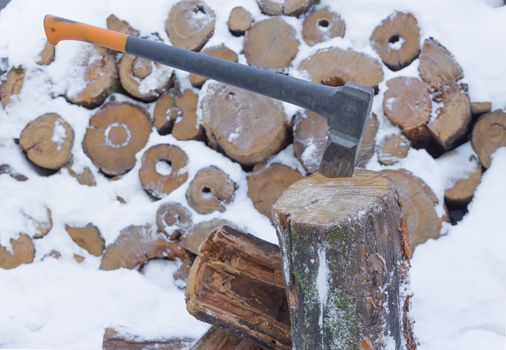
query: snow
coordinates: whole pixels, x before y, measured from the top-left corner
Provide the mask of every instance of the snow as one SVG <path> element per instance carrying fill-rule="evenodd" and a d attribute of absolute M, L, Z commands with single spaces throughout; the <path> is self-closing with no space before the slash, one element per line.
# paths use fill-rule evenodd
<path fill-rule="evenodd" d="M 329 275 L 329 271 L 326 259 L 326 250 L 324 246 L 321 246 L 318 251 L 318 264 L 318 270 L 316 278 L 316 285 L 318 293 L 318 297 L 320 306 L 320 310 L 319 325 L 322 332 L 322 338 L 323 336 L 323 322 L 325 307 L 327 302 L 329 287 L 329 281 L 328 283 Z"/>
<path fill-rule="evenodd" d="M 62 120 L 58 118 L 55 123 L 54 125 L 52 137 L 51 139 L 54 144 L 55 142 L 58 152 L 62 147 L 66 138 L 66 129 L 64 128 Z"/>

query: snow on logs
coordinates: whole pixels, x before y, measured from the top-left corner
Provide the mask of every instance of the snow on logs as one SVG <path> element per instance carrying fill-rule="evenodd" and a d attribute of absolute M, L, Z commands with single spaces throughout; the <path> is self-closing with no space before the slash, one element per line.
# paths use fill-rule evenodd
<path fill-rule="evenodd" d="M 306 43 L 311 46 L 328 40 L 337 37 L 344 37 L 345 31 L 345 22 L 340 15 L 327 8 L 322 8 L 307 15 L 304 19 L 302 33 L 303 38 Z"/>
<path fill-rule="evenodd" d="M 369 344 L 375 349 L 385 348 L 384 335 L 388 334 L 399 347 L 403 343 L 404 329 L 401 321 L 402 287 L 405 282 L 407 265 L 402 254 L 401 212 L 396 193 L 387 178 L 378 173 L 357 169 L 353 177 L 331 179 L 315 174 L 297 182 L 288 188 L 272 208 L 280 245 L 291 321 L 294 349 L 359 349 L 361 344 Z"/>
<path fill-rule="evenodd" d="M 156 223 L 158 232 L 163 232 L 172 240 L 179 240 L 188 233 L 193 224 L 191 214 L 191 212 L 179 203 L 175 202 L 168 202 L 161 204 L 156 213 Z"/>
<path fill-rule="evenodd" d="M 506 113 L 502 109 L 482 115 L 479 119 L 477 123 L 476 123 L 472 132 L 472 144 L 473 148 L 478 155 L 482 165 L 486 168 L 490 167 L 492 154 L 500 147 L 506 146 Z"/>
<path fill-rule="evenodd" d="M 302 14 L 308 10 L 312 4 L 312 0 L 257 0 L 257 3 L 261 11 L 265 14 L 271 16 L 279 16 L 283 15 L 290 16 L 298 16 Z"/>
<path fill-rule="evenodd" d="M 39 59 L 37 62 L 38 65 L 48 65 L 52 63 L 55 59 L 55 46 L 46 41 L 46 42 L 43 48 L 39 54 Z"/>
<path fill-rule="evenodd" d="M 232 9 L 229 16 L 228 23 L 228 27 L 230 32 L 235 36 L 240 36 L 244 35 L 246 31 L 250 29 L 254 21 L 254 20 L 250 12 L 240 6 L 237 6 Z"/>
<path fill-rule="evenodd" d="M 5 109 L 11 102 L 12 98 L 17 96 L 20 93 L 24 83 L 25 77 L 25 70 L 21 67 L 16 68 L 11 68 L 7 74 L 6 79 L 0 86 L 0 97 L 2 105 Z"/>
<path fill-rule="evenodd" d="M 12 269 L 17 267 L 22 264 L 27 264 L 33 262 L 34 257 L 35 253 L 35 248 L 32 240 L 29 236 L 25 234 L 21 234 L 17 239 L 11 238 L 10 241 L 10 247 L 5 247 L 0 244 L 0 268 L 7 269 Z"/>

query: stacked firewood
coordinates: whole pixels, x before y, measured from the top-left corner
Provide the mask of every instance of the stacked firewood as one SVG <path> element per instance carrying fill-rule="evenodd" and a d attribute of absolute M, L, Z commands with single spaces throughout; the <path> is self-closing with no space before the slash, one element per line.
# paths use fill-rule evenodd
<path fill-rule="evenodd" d="M 47 175 L 65 171 L 83 186 L 96 186 L 93 172 L 88 168 L 76 169 L 71 162 L 74 142 L 81 142 L 84 151 L 101 175 L 113 181 L 131 171 L 142 152 L 139 179 L 143 189 L 154 201 L 166 198 L 183 184 L 187 184 L 186 203 L 163 201 L 150 224 L 124 227 L 114 242 L 107 245 L 99 228 L 92 223 L 82 226 L 65 225 L 65 229 L 72 240 L 91 255 L 101 257 L 101 270 L 140 269 L 151 259 L 169 259 L 181 262 L 174 279 L 187 281 L 187 303 L 189 312 L 214 326 L 193 348 L 198 349 L 292 348 L 289 309 L 295 307 L 286 294 L 279 248 L 240 231 L 233 222 L 217 219 L 194 223 L 192 212 L 204 215 L 225 211 L 234 198 L 238 186 L 223 169 L 213 166 L 201 169 L 190 179 L 186 166 L 193 160 L 181 148 L 168 142 L 146 147 L 150 134 L 171 135 L 176 139 L 200 141 L 240 164 L 247 173 L 248 195 L 256 209 L 277 224 L 272 207 L 290 185 L 317 171 L 328 134 L 328 128 L 322 116 L 303 110 L 289 117 L 280 102 L 192 74 L 185 82 L 178 80 L 170 68 L 130 55 L 119 55 L 105 49 L 91 47 L 80 63 L 86 85 L 79 91 L 70 90 L 64 95 L 68 102 L 94 110 L 83 138 L 79 141 L 64 115 L 50 113 L 39 116 L 27 124 L 19 136 L 19 145 L 30 162 Z M 447 216 L 437 211 L 438 198 L 422 180 L 399 166 L 412 149 L 425 149 L 433 158 L 448 159 L 458 156 L 460 147 L 471 142 L 468 170 L 445 190 L 445 203 L 450 209 L 461 208 L 469 203 L 484 171 L 490 166 L 491 154 L 499 147 L 506 145 L 506 113 L 500 110 L 491 112 L 491 102 L 471 102 L 462 69 L 448 49 L 434 38 L 421 38 L 417 19 L 410 13 L 395 12 L 379 23 L 369 38 L 377 57 L 353 50 L 335 47 L 313 50 L 295 66 L 293 62 L 303 46 L 310 47 L 337 37 L 346 37 L 346 19 L 331 9 L 313 4 L 311 0 L 291 1 L 256 0 L 266 19 L 256 21 L 244 7 L 233 8 L 227 22 L 229 31 L 235 36 L 244 36 L 244 52 L 235 52 L 225 45 L 205 46 L 215 30 L 215 12 L 202 0 L 182 0 L 172 7 L 166 20 L 166 32 L 172 45 L 216 57 L 237 62 L 241 53 L 248 64 L 282 73 L 303 72 L 314 82 L 337 87 L 351 81 L 372 87 L 383 100 L 383 113 L 373 114 L 365 128 L 357 163 L 363 168 L 371 159 L 391 168 L 383 171 L 398 191 L 402 212 L 402 252 L 408 259 L 417 245 L 438 236 Z M 0 268 L 11 268 L 34 261 L 34 240 L 43 238 L 52 228 L 51 210 L 47 207 L 47 218 L 34 220 L 39 233 L 11 240 L 12 250 L 0 246 Z M 112 329 L 106 332 L 103 349 L 183 349 L 189 344 L 189 339 L 136 341 Z M 6 108 L 22 90 L 26 72 L 21 66 L 6 72 L 0 91 L 2 105 Z M 290 144 L 301 167 L 297 169 L 271 160 Z M 107 28 L 138 36 L 140 32 L 112 14 L 106 20 Z M 418 63 L 418 76 L 397 75 L 384 83 L 384 70 L 400 71 L 414 62 Z M 55 60 L 55 49 L 48 44 L 41 53 L 38 65 L 49 65 Z M 392 123 L 399 131 L 379 140 L 376 136 L 380 123 Z M 0 171 L 22 182 L 28 179 L 7 164 L 2 164 Z M 302 24 L 301 43 L 297 31 L 284 16 L 295 16 Z M 359 349 L 373 349 L 372 342 L 365 337 Z M 86 258 L 75 255 L 77 262 Z M 117 201 L 128 205 L 122 197 Z M 118 93 L 129 98 L 117 98 Z"/>

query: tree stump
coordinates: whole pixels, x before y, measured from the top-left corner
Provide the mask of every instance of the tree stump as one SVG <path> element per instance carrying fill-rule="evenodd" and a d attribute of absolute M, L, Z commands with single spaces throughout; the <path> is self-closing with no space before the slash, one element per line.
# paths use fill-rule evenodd
<path fill-rule="evenodd" d="M 193 342 L 193 339 L 183 338 L 153 339 L 145 339 L 129 333 L 122 329 L 106 328 L 103 339 L 102 348 L 104 350 L 184 350 L 189 349 Z"/>
<path fill-rule="evenodd" d="M 64 166 L 71 158 L 74 138 L 74 132 L 71 126 L 61 117 L 57 114 L 53 113 L 49 113 L 38 117 L 24 128 L 19 139 L 19 144 L 30 161 L 40 167 L 51 170 L 57 170 Z"/>
<path fill-rule="evenodd" d="M 38 65 L 48 65 L 54 61 L 55 59 L 55 46 L 46 41 L 46 42 L 43 48 L 39 54 L 39 59 L 37 62 Z"/>
<path fill-rule="evenodd" d="M 140 32 L 136 29 L 130 26 L 130 25 L 127 21 L 119 19 L 116 15 L 112 14 L 106 18 L 106 25 L 107 29 L 123 33 L 128 35 L 135 36 L 139 36 Z"/>
<path fill-rule="evenodd" d="M 0 95 L 1 103 L 5 109 L 11 102 L 13 97 L 18 96 L 23 86 L 25 77 L 25 70 L 21 67 L 16 68 L 11 68 L 7 74 L 6 79 L 0 86 Z"/>
<path fill-rule="evenodd" d="M 65 225 L 65 229 L 71 238 L 77 245 L 85 250 L 92 255 L 97 256 L 101 256 L 105 248 L 105 241 L 102 236 L 98 228 L 94 225 L 90 223 L 85 226 L 77 226 Z"/>
<path fill-rule="evenodd" d="M 191 268 L 186 290 L 186 302 L 188 311 L 198 319 L 242 333 L 250 340 L 268 348 L 291 349 L 290 330 L 289 320 L 282 274 L 279 250 L 277 246 L 229 227 L 224 226 L 212 232 L 208 239 L 201 244 L 198 255 Z"/>
<path fill-rule="evenodd" d="M 236 62 L 238 61 L 238 56 L 234 51 L 222 44 L 222 45 L 210 47 L 203 50 L 201 53 L 206 55 L 225 60 Z M 207 78 L 196 74 L 191 73 L 189 78 L 190 82 L 193 87 L 200 88 L 206 82 Z"/>
<path fill-rule="evenodd" d="M 206 3 L 200 0 L 183 0 L 175 4 L 170 11 L 165 26 L 167 34 L 171 42 L 174 46 L 194 51 L 199 51 L 206 43 L 213 34 L 215 25 L 215 13 Z"/>
<path fill-rule="evenodd" d="M 263 350 L 264 348 L 258 346 L 238 335 L 229 330 L 223 328 L 217 327 L 211 327 L 202 338 L 200 338 L 197 342 L 190 350 L 211 350 L 215 349 L 224 350 Z"/>
<path fill-rule="evenodd" d="M 17 267 L 22 264 L 28 264 L 34 261 L 35 250 L 34 245 L 31 238 L 27 234 L 22 234 L 19 238 L 15 239 L 11 238 L 10 241 L 11 247 L 7 248 L 0 245 L 0 268 L 7 269 L 12 269 Z"/>
<path fill-rule="evenodd" d="M 307 15 L 304 19 L 302 33 L 303 38 L 306 43 L 311 46 L 328 40 L 337 37 L 344 37 L 345 33 L 345 22 L 340 15 L 332 11 L 328 8 L 322 8 Z"/>
<path fill-rule="evenodd" d="M 420 33 L 417 20 L 412 14 L 395 11 L 381 22 L 374 30 L 370 39 L 372 47 L 378 54 L 386 66 L 395 72 L 409 65 L 413 60 L 417 58 L 420 51 Z"/>
<path fill-rule="evenodd" d="M 386 165 L 388 166 L 396 164 L 400 159 L 405 158 L 408 154 L 411 145 L 408 139 L 407 140 L 404 136 L 397 134 L 387 136 L 378 147 L 378 160 L 382 165 Z"/>
<path fill-rule="evenodd" d="M 434 88 L 439 89 L 445 85 L 463 78 L 463 70 L 449 51 L 435 39 L 431 38 L 425 40 L 421 50 L 419 58 L 420 62 L 418 68 L 419 74 L 422 79 Z"/>
<path fill-rule="evenodd" d="M 396 193 L 387 179 L 378 173 L 357 169 L 353 177 L 331 179 L 315 174 L 292 185 L 274 205 L 273 210 L 282 255 L 284 276 L 288 296 L 294 349 L 359 349 L 362 344 L 370 344 L 375 349 L 385 349 L 385 336 L 391 337 L 395 350 L 403 347 L 401 316 L 402 303 L 400 290 L 404 283 L 404 277 L 400 227 L 401 215 Z"/>
<path fill-rule="evenodd" d="M 234 36 L 239 36 L 244 35 L 245 32 L 250 29 L 254 21 L 254 20 L 250 12 L 240 6 L 237 6 L 232 9 L 229 16 L 228 22 L 227 22 L 229 30 Z"/>
<path fill-rule="evenodd" d="M 231 222 L 227 220 L 221 219 L 211 219 L 213 220 L 204 221 L 197 224 L 192 227 L 187 235 L 183 237 L 179 245 L 182 248 L 186 250 L 194 255 L 198 255 L 200 246 L 214 230 L 222 226 L 226 226 L 238 229 L 236 225 Z"/>
<path fill-rule="evenodd" d="M 248 64 L 262 68 L 274 70 L 281 70 L 288 67 L 297 54 L 298 50 L 299 42 L 296 37 L 296 30 L 284 20 L 278 17 L 260 21 L 254 24 L 246 34 L 244 42 L 244 51 Z"/>
<path fill-rule="evenodd" d="M 290 16 L 298 16 L 302 14 L 308 10 L 313 2 L 312 0 L 257 0 L 258 5 L 262 12 L 263 13 L 270 16 L 279 16 L 283 15 Z"/>
<path fill-rule="evenodd" d="M 474 127 L 472 133 L 472 144 L 473 148 L 478 155 L 481 163 L 486 168 L 490 167 L 492 154 L 500 147 L 506 146 L 506 114 L 503 110 L 498 110 L 493 112 L 482 115 Z"/>

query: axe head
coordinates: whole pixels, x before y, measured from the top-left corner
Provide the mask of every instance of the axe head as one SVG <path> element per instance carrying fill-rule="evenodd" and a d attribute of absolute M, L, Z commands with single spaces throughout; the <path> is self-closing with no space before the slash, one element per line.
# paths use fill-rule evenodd
<path fill-rule="evenodd" d="M 329 130 L 329 135 L 326 146 L 320 165 L 320 173 L 325 176 L 330 177 L 339 177 L 352 176 L 360 148 L 362 134 L 370 114 L 374 93 L 373 89 L 354 83 L 348 83 L 344 86 L 335 88 L 335 92 L 327 101 L 329 102 L 319 106 L 318 113 L 327 119 Z"/>

